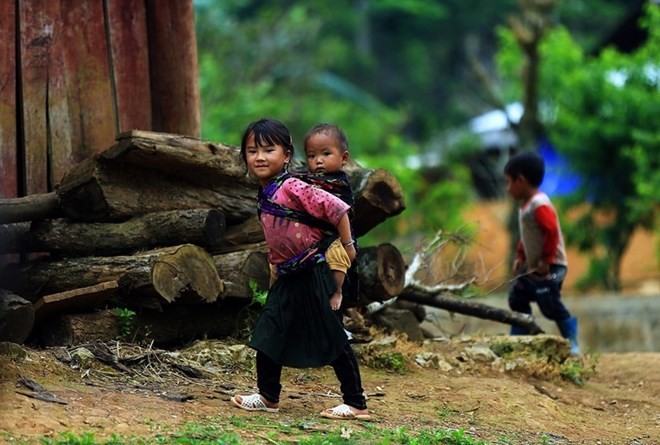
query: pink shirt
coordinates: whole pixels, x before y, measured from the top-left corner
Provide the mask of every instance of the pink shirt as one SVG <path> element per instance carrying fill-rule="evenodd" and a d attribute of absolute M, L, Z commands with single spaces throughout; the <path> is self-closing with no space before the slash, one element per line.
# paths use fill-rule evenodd
<path fill-rule="evenodd" d="M 295 210 L 305 212 L 317 218 L 327 221 L 336 227 L 344 214 L 351 208 L 344 201 L 323 190 L 296 178 L 288 178 L 272 196 L 275 202 Z M 323 238 L 321 229 L 308 226 L 303 223 L 286 219 L 263 212 L 260 217 L 266 241 L 269 247 L 269 262 L 273 264 L 280 264 L 304 251 L 309 247 Z"/>

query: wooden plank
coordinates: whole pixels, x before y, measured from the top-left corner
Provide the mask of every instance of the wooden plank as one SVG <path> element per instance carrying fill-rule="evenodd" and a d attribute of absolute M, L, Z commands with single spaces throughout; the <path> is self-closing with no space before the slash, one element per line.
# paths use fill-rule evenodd
<path fill-rule="evenodd" d="M 119 287 L 117 281 L 109 281 L 95 285 L 63 292 L 44 296 L 34 303 L 34 307 L 35 323 L 38 324 L 55 313 L 70 312 L 78 312 L 97 308 L 116 295 Z"/>
<path fill-rule="evenodd" d="M 46 107 L 49 78 L 49 68 L 53 36 L 60 26 L 54 18 L 58 16 L 60 4 L 51 0 L 23 0 L 19 3 L 20 39 L 20 77 L 22 96 L 23 113 L 19 118 L 23 121 L 24 141 L 24 188 L 23 193 L 27 195 L 49 192 L 48 180 L 48 127 Z"/>
<path fill-rule="evenodd" d="M 65 0 L 52 1 L 59 6 L 56 17 L 59 25 L 53 35 L 53 43 L 51 52 L 48 106 L 51 143 L 51 181 L 57 184 L 71 167 L 94 153 L 102 151 L 113 144 L 116 133 L 116 127 L 114 119 L 114 108 L 105 27 L 103 0 L 88 0 L 72 2 Z"/>
<path fill-rule="evenodd" d="M 134 129 L 151 130 L 152 126 L 150 81 L 149 74 L 149 60 L 146 12 L 144 2 L 136 2 L 132 0 L 105 0 L 106 18 L 108 24 L 109 44 L 111 51 L 112 69 L 114 85 L 118 131 L 123 132 Z"/>
<path fill-rule="evenodd" d="M 0 198 L 13 198 L 18 196 L 17 160 L 16 91 L 16 6 L 14 2 L 0 2 L 0 48 L 0 173 Z"/>
<path fill-rule="evenodd" d="M 153 130 L 199 137 L 201 126 L 196 37 L 194 25 L 194 13 L 192 0 L 146 0 L 149 41 L 149 45 L 153 123 Z"/>

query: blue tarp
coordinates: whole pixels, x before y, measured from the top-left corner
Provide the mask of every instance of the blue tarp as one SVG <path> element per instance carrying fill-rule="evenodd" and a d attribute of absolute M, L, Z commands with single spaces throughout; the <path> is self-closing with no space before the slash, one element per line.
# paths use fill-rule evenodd
<path fill-rule="evenodd" d="M 572 172 L 568 163 L 556 150 L 548 140 L 543 140 L 539 142 L 538 151 L 545 162 L 545 177 L 540 189 L 549 196 L 562 196 L 571 194 L 580 186 L 580 179 L 578 175 Z"/>

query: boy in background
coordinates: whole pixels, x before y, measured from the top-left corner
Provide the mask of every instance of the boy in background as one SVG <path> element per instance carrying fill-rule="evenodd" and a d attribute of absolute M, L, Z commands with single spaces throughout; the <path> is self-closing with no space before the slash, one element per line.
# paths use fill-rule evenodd
<path fill-rule="evenodd" d="M 518 212 L 518 221 L 520 236 L 512 269 L 514 274 L 518 276 L 511 287 L 509 295 L 509 305 L 512 310 L 531 315 L 532 311 L 530 303 L 535 300 L 544 316 L 556 322 L 563 337 L 570 341 L 572 355 L 579 355 L 577 318 L 572 316 L 561 300 L 561 288 L 567 272 L 567 259 L 563 237 L 556 211 L 548 196 L 538 189 L 544 179 L 545 167 L 543 159 L 534 152 L 522 152 L 512 157 L 505 166 L 504 173 L 508 192 L 514 199 L 524 201 Z M 526 335 L 527 330 L 512 325 L 511 335 Z"/>

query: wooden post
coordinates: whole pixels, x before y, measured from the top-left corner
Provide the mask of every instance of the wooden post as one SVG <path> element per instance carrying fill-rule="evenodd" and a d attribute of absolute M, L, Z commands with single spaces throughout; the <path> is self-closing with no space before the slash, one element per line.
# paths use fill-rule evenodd
<path fill-rule="evenodd" d="M 0 198 L 12 198 L 18 196 L 17 159 L 17 112 L 16 89 L 16 2 L 0 2 L 0 53 L 0 106 L 0 153 Z"/>
<path fill-rule="evenodd" d="M 48 65 L 50 60 L 53 35 L 59 25 L 53 18 L 60 14 L 60 3 L 47 0 L 19 1 L 20 45 L 20 56 L 19 79 L 22 95 L 21 114 L 18 118 L 21 122 L 24 144 L 21 155 L 23 159 L 25 176 L 24 183 L 19 189 L 21 196 L 49 192 L 48 177 L 48 124 L 44 107 L 48 102 L 47 96 L 49 77 Z"/>
<path fill-rule="evenodd" d="M 199 137 L 201 133 L 200 97 L 199 88 L 196 38 L 194 24 L 194 12 L 192 0 L 146 0 L 148 32 L 153 125 L 153 130 Z"/>
<path fill-rule="evenodd" d="M 54 29 L 48 67 L 48 97 L 43 112 L 47 114 L 50 171 L 49 175 L 50 187 L 54 187 L 71 167 L 94 153 L 102 151 L 113 143 L 116 135 L 113 100 L 103 4 L 103 0 L 86 0 L 74 2 L 51 2 L 60 5 L 60 11 L 52 17 Z"/>
<path fill-rule="evenodd" d="M 111 67 L 115 99 L 117 130 L 118 134 L 132 129 L 150 130 L 152 127 L 151 98 L 149 71 L 149 56 L 147 30 L 146 8 L 144 2 L 137 2 L 133 0 L 105 0 L 105 9 L 111 58 Z"/>

